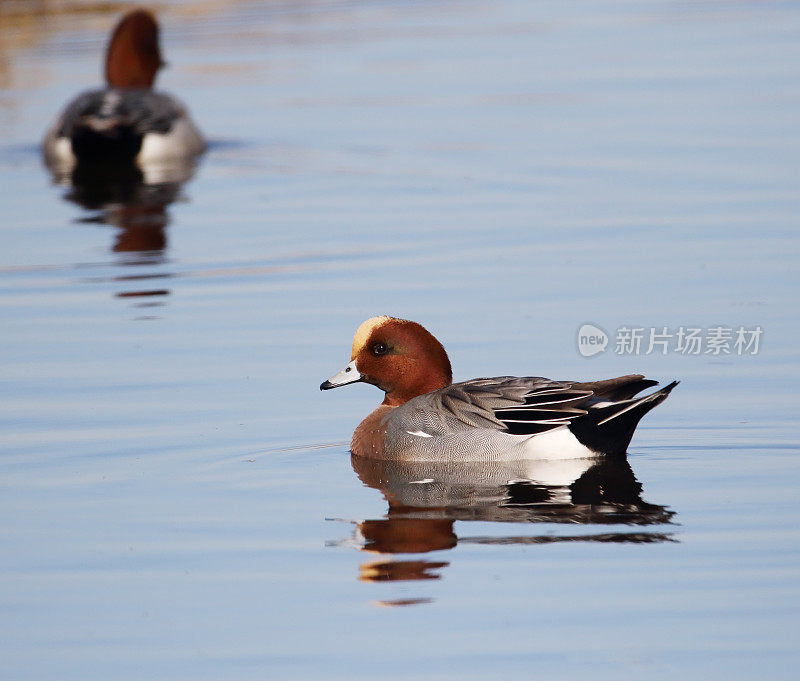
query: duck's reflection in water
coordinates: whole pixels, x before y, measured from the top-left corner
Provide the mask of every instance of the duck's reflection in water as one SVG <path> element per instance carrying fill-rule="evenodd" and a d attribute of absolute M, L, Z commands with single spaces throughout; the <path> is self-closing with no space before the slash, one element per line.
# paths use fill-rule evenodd
<path fill-rule="evenodd" d="M 388 503 L 387 517 L 357 522 L 354 540 L 360 550 L 382 554 L 385 558 L 361 564 L 359 578 L 364 581 L 426 580 L 439 578 L 439 570 L 449 564 L 442 561 L 389 559 L 392 554 L 416 554 L 452 549 L 458 544 L 538 544 L 564 542 L 648 543 L 674 541 L 671 533 L 646 530 L 644 526 L 669 525 L 674 513 L 663 506 L 647 503 L 641 498 L 642 488 L 625 457 L 610 457 L 556 461 L 531 461 L 487 463 L 406 463 L 375 460 L 352 456 L 351 461 L 356 474 L 366 485 L 380 491 Z M 516 533 L 511 536 L 458 536 L 455 527 L 456 520 L 513 523 L 564 523 L 572 525 L 624 525 L 611 531 L 554 534 Z M 352 539 L 336 543 L 353 544 Z"/>
<path fill-rule="evenodd" d="M 181 198 L 183 185 L 192 177 L 196 168 L 196 160 L 174 160 L 168 164 L 153 165 L 142 168 L 132 163 L 122 164 L 101 163 L 91 164 L 80 164 L 73 169 L 49 168 L 56 184 L 67 187 L 66 199 L 86 209 L 90 214 L 77 221 L 84 224 L 107 224 L 117 229 L 111 251 L 120 255 L 119 266 L 159 265 L 165 262 L 164 252 L 168 244 L 166 229 L 169 223 L 168 206 Z M 169 295 L 170 290 L 163 286 L 143 288 L 137 285 L 133 290 L 118 292 L 117 297 L 134 298 Z M 130 282 L 169 278 L 169 273 L 157 272 L 153 273 L 133 273 L 115 276 L 113 281 Z"/>

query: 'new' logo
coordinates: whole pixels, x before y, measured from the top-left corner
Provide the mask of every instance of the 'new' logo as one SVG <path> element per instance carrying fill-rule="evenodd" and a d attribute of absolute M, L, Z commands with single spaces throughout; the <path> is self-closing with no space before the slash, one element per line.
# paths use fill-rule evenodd
<path fill-rule="evenodd" d="M 585 357 L 591 357 L 605 350 L 608 344 L 609 338 L 605 331 L 595 325 L 586 323 L 582 325 L 578 331 L 577 341 L 580 354 Z"/>

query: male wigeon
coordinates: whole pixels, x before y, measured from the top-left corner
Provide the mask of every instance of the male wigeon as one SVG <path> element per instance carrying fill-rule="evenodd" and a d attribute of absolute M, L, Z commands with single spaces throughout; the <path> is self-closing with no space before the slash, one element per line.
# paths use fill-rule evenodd
<path fill-rule="evenodd" d="M 146 10 L 138 9 L 125 14 L 114 30 L 107 51 L 105 67 L 106 88 L 84 92 L 72 101 L 49 129 L 43 142 L 43 153 L 49 166 L 68 171 L 79 162 L 104 161 L 118 163 L 135 161 L 139 164 L 189 158 L 200 154 L 206 146 L 203 138 L 182 104 L 173 97 L 151 90 L 158 70 L 164 66 L 159 45 L 159 27 L 153 15 Z"/>
<path fill-rule="evenodd" d="M 453 384 L 450 360 L 442 344 L 419 323 L 380 315 L 362 323 L 354 337 L 350 364 L 319 387 L 325 390 L 356 382 L 372 383 L 386 393 L 383 402 L 355 429 L 350 450 L 357 456 L 404 461 L 492 461 L 522 459 L 584 458 L 604 454 L 624 454 L 641 417 L 666 398 L 678 381 L 640 398 L 634 395 L 658 383 L 635 374 L 593 382 L 555 381 L 539 377 L 512 377 L 482 378 Z"/>

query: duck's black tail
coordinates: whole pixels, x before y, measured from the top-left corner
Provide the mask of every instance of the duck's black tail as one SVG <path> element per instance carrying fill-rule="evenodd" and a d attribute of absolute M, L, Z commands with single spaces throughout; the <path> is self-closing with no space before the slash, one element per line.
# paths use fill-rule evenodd
<path fill-rule="evenodd" d="M 71 140 L 72 150 L 80 163 L 98 163 L 103 162 L 132 163 L 141 148 L 143 137 L 131 123 L 116 121 L 104 121 L 88 118 L 75 125 Z"/>
<path fill-rule="evenodd" d="M 569 428 L 580 442 L 596 452 L 610 454 L 625 454 L 638 423 L 645 414 L 666 399 L 678 381 L 674 381 L 663 388 L 643 397 L 618 400 L 609 399 L 610 395 L 605 395 L 603 390 L 595 390 L 596 403 L 581 406 L 587 410 L 587 414 L 573 421 Z M 632 395 L 648 386 L 653 382 L 642 380 L 637 383 L 638 390 L 634 390 Z"/>

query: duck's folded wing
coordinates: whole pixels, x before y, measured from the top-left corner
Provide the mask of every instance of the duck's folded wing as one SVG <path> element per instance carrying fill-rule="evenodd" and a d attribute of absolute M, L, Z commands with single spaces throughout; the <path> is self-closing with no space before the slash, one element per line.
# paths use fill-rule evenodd
<path fill-rule="evenodd" d="M 475 428 L 483 428 L 518 435 L 533 435 L 566 425 L 587 413 L 583 405 L 592 395 L 592 390 L 574 388 L 573 384 L 535 377 L 500 377 L 479 379 L 460 383 L 414 398 L 390 412 L 386 419 L 387 428 L 400 428 L 408 433 L 434 437 Z"/>
<path fill-rule="evenodd" d="M 106 89 L 85 92 L 70 103 L 60 118 L 60 124 L 56 132 L 57 137 L 72 137 L 77 127 L 89 127 L 99 132 L 119 126 L 129 127 L 138 134 L 143 135 L 149 132 L 167 133 L 177 119 L 185 114 L 185 107 L 171 96 L 146 90 L 122 90 Z"/>

